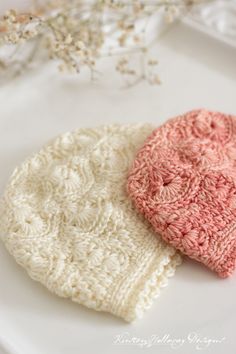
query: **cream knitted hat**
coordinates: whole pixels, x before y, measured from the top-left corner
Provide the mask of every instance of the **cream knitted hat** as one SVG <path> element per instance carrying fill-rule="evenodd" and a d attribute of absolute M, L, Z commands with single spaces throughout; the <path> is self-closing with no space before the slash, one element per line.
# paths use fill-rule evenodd
<path fill-rule="evenodd" d="M 126 176 L 136 152 L 153 129 L 151 125 L 132 125 L 124 126 L 112 125 L 91 129 L 82 129 L 61 135 L 36 154 L 24 162 L 21 167 L 16 168 L 9 182 L 3 200 L 0 226 L 1 236 L 7 248 L 19 264 L 24 267 L 32 278 L 42 283 L 50 290 L 60 296 L 66 297 L 95 310 L 109 312 L 130 321 L 142 316 L 143 311 L 150 307 L 153 299 L 159 294 L 160 288 L 167 284 L 167 278 L 172 275 L 181 258 L 172 247 L 167 245 L 153 233 L 151 227 L 135 210 L 126 194 Z"/>

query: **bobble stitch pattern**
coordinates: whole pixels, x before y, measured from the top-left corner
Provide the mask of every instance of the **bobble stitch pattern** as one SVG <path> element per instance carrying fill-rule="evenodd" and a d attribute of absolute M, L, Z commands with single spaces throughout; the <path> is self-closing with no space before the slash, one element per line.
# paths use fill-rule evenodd
<path fill-rule="evenodd" d="M 181 116 L 173 118 L 152 133 L 138 153 L 131 169 L 128 180 L 128 191 L 137 208 L 151 223 L 156 231 L 170 244 L 185 254 L 203 263 L 223 277 L 231 275 L 235 268 L 236 252 L 236 225 L 235 221 L 236 209 L 236 117 L 206 110 L 195 110 Z"/>
<path fill-rule="evenodd" d="M 63 297 L 67 297 L 79 303 L 96 310 L 110 312 L 129 321 L 142 316 L 143 312 L 150 307 L 152 302 L 180 262 L 180 255 L 171 247 L 166 245 L 161 239 L 157 239 L 150 225 L 136 211 L 127 195 L 126 188 L 127 173 L 138 148 L 153 129 L 152 125 L 139 125 L 121 126 L 115 125 L 102 127 L 95 129 L 81 129 L 58 137 L 16 169 L 8 184 L 2 204 L 2 211 L 0 219 L 0 234 L 9 251 L 20 265 L 24 267 L 32 278 L 42 283 L 51 291 Z"/>

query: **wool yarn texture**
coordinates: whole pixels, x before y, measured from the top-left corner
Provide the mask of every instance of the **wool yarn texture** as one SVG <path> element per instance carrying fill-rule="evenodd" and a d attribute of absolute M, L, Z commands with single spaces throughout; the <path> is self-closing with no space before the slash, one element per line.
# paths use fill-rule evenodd
<path fill-rule="evenodd" d="M 129 174 L 128 183 L 128 191 L 137 208 L 151 223 L 156 231 L 162 235 L 163 239 L 183 253 L 194 259 L 203 263 L 223 277 L 231 275 L 235 268 L 236 250 L 236 117 L 216 112 L 210 112 L 206 110 L 194 110 L 170 120 L 152 133 L 138 153 Z"/>
<path fill-rule="evenodd" d="M 150 307 L 153 301 L 159 294 L 161 288 L 167 285 L 167 279 L 174 274 L 176 267 L 182 261 L 175 249 L 156 236 L 150 224 L 138 214 L 126 192 L 127 175 L 137 150 L 154 128 L 148 124 L 137 125 L 116 125 L 104 126 L 93 129 L 81 129 L 59 136 L 27 160 L 15 170 L 8 184 L 2 201 L 0 227 L 0 235 L 9 251 L 20 265 L 24 267 L 33 279 L 40 282 L 57 295 L 68 298 L 95 310 L 109 312 L 130 322 L 142 316 L 143 312 Z"/>

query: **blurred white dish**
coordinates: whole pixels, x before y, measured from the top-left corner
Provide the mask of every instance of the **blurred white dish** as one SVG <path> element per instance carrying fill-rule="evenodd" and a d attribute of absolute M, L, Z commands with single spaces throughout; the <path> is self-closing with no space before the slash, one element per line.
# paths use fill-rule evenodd
<path fill-rule="evenodd" d="M 199 30 L 217 39 L 222 41 L 227 44 L 236 48 L 236 0 L 219 0 L 217 1 L 209 2 L 209 4 L 202 4 L 193 8 L 193 10 L 182 21 L 194 28 Z"/>

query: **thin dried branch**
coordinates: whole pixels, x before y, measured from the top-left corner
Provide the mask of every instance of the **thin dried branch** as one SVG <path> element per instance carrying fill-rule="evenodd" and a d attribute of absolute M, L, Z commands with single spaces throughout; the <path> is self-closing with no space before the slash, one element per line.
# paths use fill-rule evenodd
<path fill-rule="evenodd" d="M 87 67 L 91 73 L 91 77 L 94 77 L 96 61 L 107 54 L 111 56 L 121 52 L 116 68 L 122 76 L 132 78 L 131 82 L 138 82 L 143 79 L 152 84 L 159 84 L 160 80 L 156 73 L 157 61 L 148 59 L 145 35 L 149 20 L 159 11 L 163 12 L 168 24 L 183 15 L 197 3 L 204 0 L 177 0 L 173 1 L 157 0 L 148 1 L 134 0 L 130 1 L 112 0 L 49 0 L 42 3 L 38 0 L 33 1 L 32 11 L 25 13 L 19 13 L 14 10 L 9 10 L 0 20 L 0 72 L 4 73 L 6 68 L 14 70 L 15 64 L 21 62 L 13 76 L 19 74 L 35 60 L 37 54 L 45 49 L 48 54 L 48 58 L 56 62 L 60 71 L 66 71 L 79 73 L 82 67 Z M 132 68 L 129 59 L 133 52 L 137 54 L 137 50 L 140 54 L 140 60 L 141 64 L 139 70 Z M 29 44 L 33 48 L 24 58 L 18 59 L 17 54 L 19 48 L 25 49 Z M 4 58 L 1 54 L 6 52 L 6 48 L 13 47 L 17 49 L 14 54 Z M 121 54 L 126 52 L 130 54 L 124 58 Z"/>

